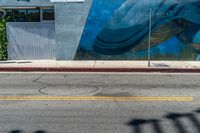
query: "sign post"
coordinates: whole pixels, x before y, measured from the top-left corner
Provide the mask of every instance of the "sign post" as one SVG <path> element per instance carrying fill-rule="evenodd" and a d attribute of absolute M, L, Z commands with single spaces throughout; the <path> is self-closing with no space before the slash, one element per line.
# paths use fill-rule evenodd
<path fill-rule="evenodd" d="M 148 50 L 148 67 L 152 66 L 151 65 L 150 63 L 150 59 L 151 45 L 151 32 L 152 18 L 152 9 L 150 9 L 149 20 L 149 37 Z"/>

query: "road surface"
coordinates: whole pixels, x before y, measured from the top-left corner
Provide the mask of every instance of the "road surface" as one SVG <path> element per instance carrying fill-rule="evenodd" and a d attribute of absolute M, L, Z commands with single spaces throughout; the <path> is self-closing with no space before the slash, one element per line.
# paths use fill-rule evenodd
<path fill-rule="evenodd" d="M 139 73 L 131 74 L 117 74 L 101 73 L 99 74 L 79 73 L 8 73 L 0 73 L 0 133 L 200 133 L 200 75 L 198 74 L 143 74 Z"/>

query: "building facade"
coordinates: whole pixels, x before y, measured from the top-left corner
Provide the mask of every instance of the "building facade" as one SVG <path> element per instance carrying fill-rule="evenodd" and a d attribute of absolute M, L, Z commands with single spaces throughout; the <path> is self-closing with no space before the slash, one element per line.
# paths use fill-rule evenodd
<path fill-rule="evenodd" d="M 182 1 L 172 0 L 139 0 L 88 0 L 80 1 L 60 0 L 60 2 L 56 0 L 52 1 L 48 0 L 0 0 L 0 9 L 6 10 L 6 14 L 12 19 L 7 24 L 7 34 L 9 42 L 9 46 L 8 51 L 10 59 L 45 59 L 68 60 L 146 60 L 148 53 L 148 45 L 150 39 L 151 49 L 150 55 L 152 60 L 200 60 L 200 4 L 199 0 L 186 0 Z"/>
<path fill-rule="evenodd" d="M 0 0 L 0 9 L 6 10 L 7 15 L 11 17 L 11 22 L 7 22 L 7 34 L 9 42 L 8 51 L 9 55 L 9 59 L 45 59 L 68 60 L 74 60 L 75 56 L 83 30 L 88 14 L 92 1 L 88 0 L 84 2 L 76 2 L 76 0 L 71 2 L 50 2 L 50 0 Z"/>

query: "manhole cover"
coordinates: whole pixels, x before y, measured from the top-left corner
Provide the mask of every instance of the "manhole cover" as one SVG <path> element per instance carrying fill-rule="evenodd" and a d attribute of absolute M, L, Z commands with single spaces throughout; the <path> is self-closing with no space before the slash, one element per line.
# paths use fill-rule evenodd
<path fill-rule="evenodd" d="M 98 88 L 95 86 L 79 85 L 60 85 L 56 86 L 53 86 L 47 87 L 43 89 L 40 90 L 41 93 L 48 95 L 52 95 L 67 96 L 71 96 L 86 95 L 96 94 L 98 92 Z"/>

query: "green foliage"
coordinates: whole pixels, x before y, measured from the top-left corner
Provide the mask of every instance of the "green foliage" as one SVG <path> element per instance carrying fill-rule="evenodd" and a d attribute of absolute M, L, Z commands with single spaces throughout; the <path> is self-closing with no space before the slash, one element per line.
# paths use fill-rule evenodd
<path fill-rule="evenodd" d="M 7 46 L 8 42 L 7 44 L 6 31 L 6 23 L 8 20 L 8 18 L 0 18 L 0 60 L 6 60 L 7 58 Z"/>

